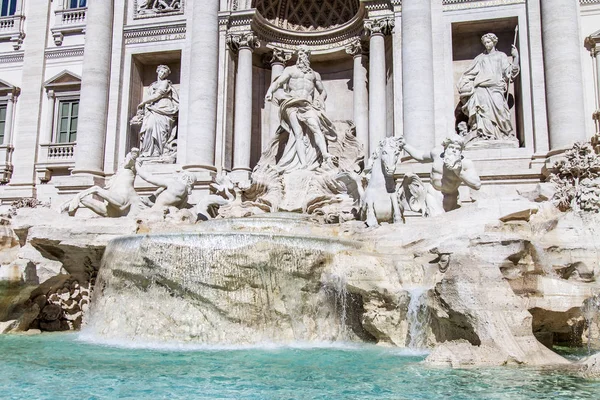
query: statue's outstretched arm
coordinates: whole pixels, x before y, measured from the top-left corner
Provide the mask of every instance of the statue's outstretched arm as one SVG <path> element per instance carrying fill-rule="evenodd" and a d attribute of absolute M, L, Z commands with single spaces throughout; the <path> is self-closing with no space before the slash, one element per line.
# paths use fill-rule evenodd
<path fill-rule="evenodd" d="M 150 173 L 143 167 L 141 163 L 137 163 L 137 174 L 144 180 L 149 183 L 157 186 L 167 188 L 170 179 L 157 176 Z"/>
<path fill-rule="evenodd" d="M 421 163 L 433 162 L 433 156 L 432 158 L 431 152 L 427 152 L 419 150 L 412 146 L 404 143 L 403 148 L 410 157 Z"/>
<path fill-rule="evenodd" d="M 462 168 L 459 176 L 463 183 L 472 189 L 479 190 L 481 186 L 481 181 L 479 176 L 471 160 L 467 160 L 463 159 L 462 164 Z"/>

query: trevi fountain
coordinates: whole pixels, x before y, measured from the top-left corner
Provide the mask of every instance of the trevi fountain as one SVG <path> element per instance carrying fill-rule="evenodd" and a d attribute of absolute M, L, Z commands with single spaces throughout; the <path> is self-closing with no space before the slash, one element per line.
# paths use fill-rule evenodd
<path fill-rule="evenodd" d="M 600 399 L 600 139 L 597 110 L 593 120 L 586 115 L 582 50 L 596 58 L 596 32 L 579 42 L 580 24 L 600 24 L 599 3 L 572 0 L 514 1 L 201 1 L 89 1 L 35 8 L 35 1 L 2 1 L 2 19 L 20 15 L 30 24 L 51 13 L 63 19 L 54 26 L 25 27 L 28 35 L 10 37 L 11 51 L 22 54 L 23 74 L 35 74 L 34 52 L 39 45 L 50 68 L 64 49 L 81 49 L 81 76 L 66 69 L 30 93 L 26 82 L 21 89 L 0 78 L 0 94 L 9 93 L 2 121 L 10 152 L 0 193 L 0 397 L 8 399 L 216 398 L 247 399 Z M 29 120 L 43 126 L 46 117 L 48 161 L 33 161 L 35 183 L 25 183 Z M 40 101 L 40 90 L 46 91 L 40 113 L 22 108 Z"/>

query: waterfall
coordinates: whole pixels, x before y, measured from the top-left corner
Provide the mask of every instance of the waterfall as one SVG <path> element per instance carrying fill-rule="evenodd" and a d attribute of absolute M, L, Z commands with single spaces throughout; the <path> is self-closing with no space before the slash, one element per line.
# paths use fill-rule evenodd
<path fill-rule="evenodd" d="M 427 342 L 427 334 L 426 329 L 429 323 L 429 313 L 427 305 L 428 292 L 429 288 L 427 287 L 416 287 L 407 290 L 410 296 L 407 313 L 408 331 L 409 341 L 407 347 L 413 349 L 421 349 L 426 348 Z"/>
<path fill-rule="evenodd" d="M 592 355 L 591 354 L 591 343 L 592 329 L 592 325 L 600 313 L 600 293 L 585 300 L 581 308 L 582 313 L 586 321 L 588 328 L 588 333 L 587 344 L 588 354 Z"/>
<path fill-rule="evenodd" d="M 352 340 L 346 328 L 346 281 L 343 274 L 334 271 L 344 271 L 345 265 L 337 265 L 336 253 L 356 250 L 356 242 L 278 233 L 212 232 L 129 236 L 113 240 L 108 245 L 82 333 L 93 339 L 157 342 L 172 341 L 212 344 L 249 344 L 269 342 L 325 341 Z"/>

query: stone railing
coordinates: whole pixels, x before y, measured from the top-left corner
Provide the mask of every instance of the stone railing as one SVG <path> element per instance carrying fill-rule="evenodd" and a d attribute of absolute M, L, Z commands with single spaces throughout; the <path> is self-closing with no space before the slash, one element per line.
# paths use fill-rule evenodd
<path fill-rule="evenodd" d="M 75 164 L 75 151 L 76 143 L 52 143 L 48 144 L 40 144 L 41 151 L 38 155 L 38 161 L 35 167 L 37 175 L 41 182 L 45 182 L 49 181 L 52 175 L 52 170 L 73 168 Z"/>
<path fill-rule="evenodd" d="M 57 159 L 63 160 L 74 159 L 74 153 L 75 143 L 62 143 L 60 144 L 51 144 L 47 146 L 47 157 L 48 161 L 59 160 Z"/>
<path fill-rule="evenodd" d="M 87 7 L 81 7 L 83 8 L 71 9 L 61 9 L 55 11 L 55 23 L 53 28 L 51 29 L 55 44 L 58 46 L 62 45 L 63 39 L 65 34 L 71 34 L 82 33 L 85 31 L 86 21 Z"/>
<path fill-rule="evenodd" d="M 11 15 L 13 16 L 0 17 L 0 40 L 9 40 L 13 43 L 13 47 L 15 50 L 19 50 L 22 44 L 25 35 L 23 29 L 23 22 L 25 18 L 23 15 Z"/>

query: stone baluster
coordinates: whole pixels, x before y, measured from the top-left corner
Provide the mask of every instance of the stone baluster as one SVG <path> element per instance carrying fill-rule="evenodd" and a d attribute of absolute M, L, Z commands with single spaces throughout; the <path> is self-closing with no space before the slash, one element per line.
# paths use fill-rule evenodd
<path fill-rule="evenodd" d="M 550 148 L 551 152 L 561 151 L 571 146 L 574 142 L 586 140 L 584 105 L 583 82 L 579 34 L 580 32 L 578 2 L 571 0 L 542 0 L 541 5 L 541 14 L 546 93 Z"/>
<path fill-rule="evenodd" d="M 218 74 L 219 42 L 219 0 L 205 0 L 192 2 L 192 15 L 188 24 L 190 53 L 189 66 L 189 81 L 187 89 L 189 94 L 187 113 L 187 123 L 182 142 L 186 145 L 178 154 L 178 161 L 185 168 L 196 172 L 197 178 L 204 179 L 197 174 L 201 171 L 211 173 L 215 171 L 215 152 L 217 117 L 218 83 L 216 78 Z"/>
<path fill-rule="evenodd" d="M 269 62 L 271 69 L 271 83 L 275 81 L 282 73 L 287 63 L 292 57 L 292 53 L 280 49 L 274 48 L 272 52 L 272 56 Z M 269 122 L 269 136 L 265 142 L 268 142 L 275 134 L 280 124 L 279 107 L 271 101 L 270 105 Z M 267 143 L 263 143 L 263 149 L 265 148 L 264 145 Z"/>
<path fill-rule="evenodd" d="M 237 63 L 237 70 L 235 88 L 234 126 L 233 167 L 231 176 L 234 181 L 242 181 L 248 179 L 251 171 L 250 165 L 252 137 L 252 85 L 253 79 L 252 62 L 253 50 L 261 45 L 256 35 L 252 31 L 238 34 L 232 34 L 228 36 L 227 43 L 230 49 L 238 54 Z"/>
<path fill-rule="evenodd" d="M 91 1 L 88 6 L 82 75 L 82 81 L 80 95 L 80 112 L 78 118 L 78 127 L 77 144 L 73 174 L 88 174 L 102 176 L 107 125 L 107 120 L 111 64 L 114 0 L 106 0 L 104 1 Z"/>
<path fill-rule="evenodd" d="M 394 19 L 387 17 L 365 20 L 365 30 L 369 37 L 369 46 L 370 50 L 369 55 L 369 149 L 375 149 L 380 141 L 387 136 L 387 115 L 386 84 L 385 35 L 391 34 L 394 26 Z"/>
<path fill-rule="evenodd" d="M 45 132 L 42 141 L 43 144 L 48 144 L 52 142 L 52 136 L 54 129 L 54 117 L 56 98 L 54 90 L 48 90 L 47 93 L 48 104 L 46 120 Z"/>
<path fill-rule="evenodd" d="M 432 13 L 431 2 L 420 0 L 402 0 L 402 38 L 403 126 L 404 135 L 408 143 L 418 148 L 429 149 L 435 145 L 435 114 L 433 60 Z"/>
<path fill-rule="evenodd" d="M 367 57 L 365 49 L 359 38 L 346 47 L 346 52 L 354 57 L 353 75 L 353 109 L 354 121 L 356 128 L 356 135 L 359 141 L 363 144 L 365 157 L 368 157 L 369 153 L 369 98 L 367 72 L 364 61 Z"/>

